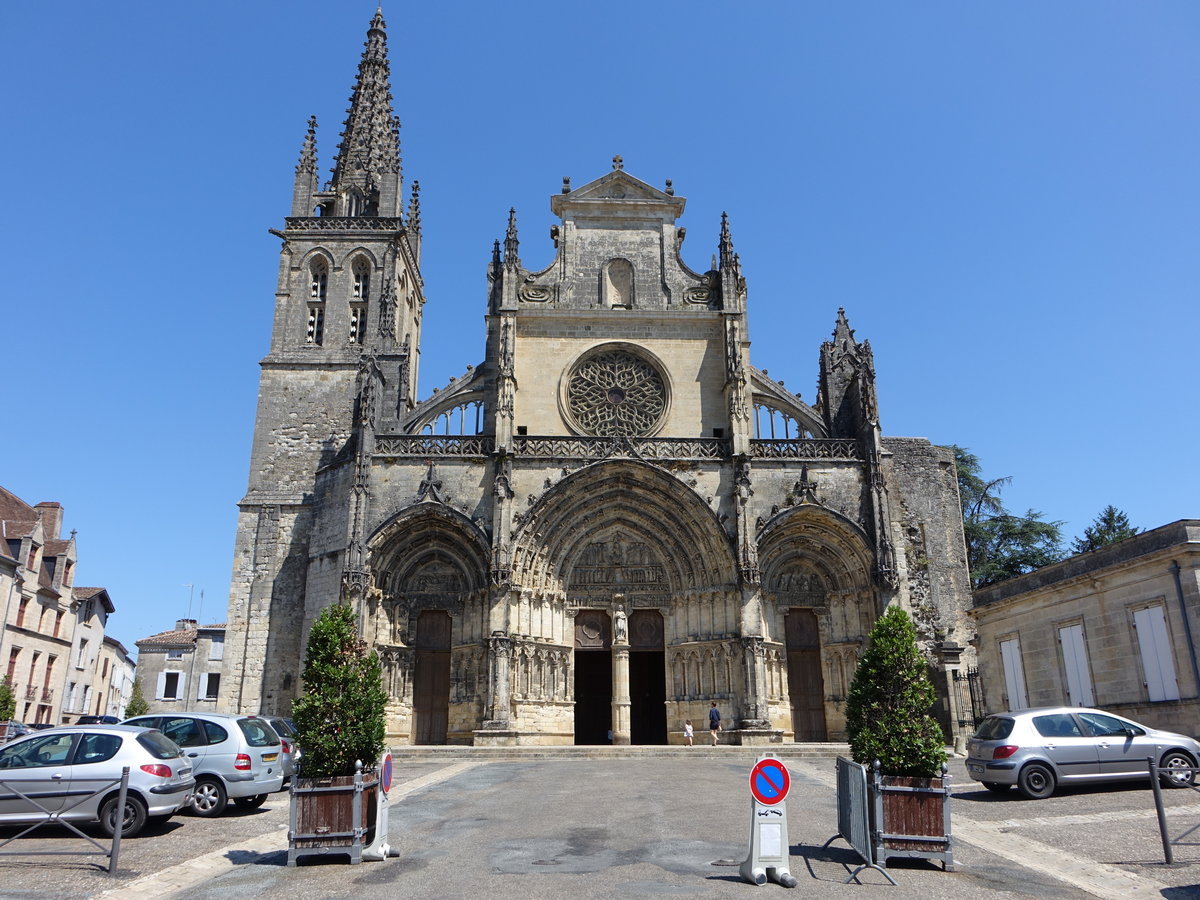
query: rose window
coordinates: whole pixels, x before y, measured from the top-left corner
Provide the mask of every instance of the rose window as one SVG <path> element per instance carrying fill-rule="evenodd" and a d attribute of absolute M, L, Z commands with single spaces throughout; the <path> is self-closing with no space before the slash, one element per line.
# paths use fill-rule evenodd
<path fill-rule="evenodd" d="M 667 390 L 662 376 L 652 364 L 636 355 L 620 350 L 609 350 L 589 357 L 577 365 L 570 377 L 566 393 L 567 405 L 571 415 L 584 433 L 599 436 L 641 436 L 652 432 L 660 423 L 667 406 Z"/>

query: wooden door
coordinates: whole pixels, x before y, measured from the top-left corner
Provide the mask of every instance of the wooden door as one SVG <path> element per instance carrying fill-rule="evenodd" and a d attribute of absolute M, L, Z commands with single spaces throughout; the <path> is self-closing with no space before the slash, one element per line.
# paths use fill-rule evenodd
<path fill-rule="evenodd" d="M 788 663 L 788 685 L 793 714 L 794 737 L 797 742 L 826 740 L 823 679 L 820 652 L 820 640 L 818 623 L 814 611 L 805 609 L 792 609 L 786 615 L 785 628 Z"/>
<path fill-rule="evenodd" d="M 416 625 L 414 680 L 414 743 L 419 744 L 445 744 L 447 739 L 451 659 L 451 618 L 445 611 L 427 610 L 420 613 Z"/>

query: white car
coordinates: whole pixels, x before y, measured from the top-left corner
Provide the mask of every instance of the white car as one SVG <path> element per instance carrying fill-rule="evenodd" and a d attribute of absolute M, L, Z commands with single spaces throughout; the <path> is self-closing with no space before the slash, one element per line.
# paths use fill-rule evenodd
<path fill-rule="evenodd" d="M 172 715 L 146 715 L 127 720 L 125 724 L 156 728 L 181 747 L 193 767 L 196 783 L 190 811 L 199 816 L 216 817 L 224 812 L 231 798 L 239 808 L 250 809 L 261 805 L 269 794 L 281 790 L 284 776 L 281 739 L 265 720 L 256 716 L 208 713 L 181 713 Z"/>
<path fill-rule="evenodd" d="M 1188 787 L 1195 781 L 1195 767 L 1200 764 L 1200 742 L 1183 735 L 1154 729 L 1101 710 L 1086 708 L 1050 707 L 987 715 L 968 743 L 967 769 L 969 776 L 994 792 L 1006 793 L 1014 784 L 1026 799 L 1048 798 L 1060 784 L 1149 779 L 1148 759 L 1153 758 L 1162 772 L 1161 781 L 1168 787 Z"/>
<path fill-rule="evenodd" d="M 76 822 L 97 822 L 108 837 L 115 832 L 119 783 L 123 767 L 129 766 L 127 797 L 123 818 L 122 837 L 136 836 L 148 819 L 165 820 L 189 803 L 195 783 L 191 765 L 179 747 L 158 732 L 137 726 L 63 726 L 18 738 L 0 747 L 0 824 L 32 823 L 53 817 Z"/>

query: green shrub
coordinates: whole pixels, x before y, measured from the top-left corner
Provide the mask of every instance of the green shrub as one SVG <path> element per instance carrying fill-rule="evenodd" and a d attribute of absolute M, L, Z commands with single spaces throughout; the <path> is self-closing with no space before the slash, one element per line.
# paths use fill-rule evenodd
<path fill-rule="evenodd" d="M 124 718 L 130 718 L 147 714 L 149 711 L 149 705 L 144 696 L 139 679 L 135 679 L 131 692 L 130 697 L 124 712 Z"/>
<path fill-rule="evenodd" d="M 0 721 L 8 721 L 12 719 L 15 714 L 16 706 L 16 697 L 9 679 L 5 677 L 0 683 Z"/>
<path fill-rule="evenodd" d="M 857 762 L 869 765 L 878 758 L 883 774 L 928 777 L 939 775 L 946 758 L 944 737 L 941 727 L 930 714 L 936 695 L 927 671 L 927 664 L 918 647 L 916 631 L 907 613 L 898 607 L 891 607 L 877 621 L 868 639 L 868 645 L 857 667 L 847 699 L 847 729 L 852 758 Z"/>
<path fill-rule="evenodd" d="M 355 614 L 348 606 L 336 605 L 324 610 L 313 626 L 309 636 L 303 675 L 305 693 L 293 702 L 292 713 L 302 751 L 301 773 L 304 778 L 354 775 L 356 760 L 361 760 L 365 769 L 374 768 L 383 753 L 385 739 L 385 709 L 387 695 L 382 686 L 382 674 L 378 656 L 358 637 Z"/>

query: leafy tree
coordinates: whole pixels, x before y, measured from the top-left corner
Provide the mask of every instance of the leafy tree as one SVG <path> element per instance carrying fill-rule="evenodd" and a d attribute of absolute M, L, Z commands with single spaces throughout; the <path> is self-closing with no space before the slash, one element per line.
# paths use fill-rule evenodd
<path fill-rule="evenodd" d="M 130 718 L 147 714 L 149 711 L 149 705 L 144 696 L 140 683 L 140 679 L 135 679 L 130 696 L 129 702 L 128 702 L 124 712 L 124 718 Z"/>
<path fill-rule="evenodd" d="M 964 448 L 954 447 L 970 575 L 973 588 L 983 587 L 1033 570 L 1060 560 L 1062 556 L 1061 522 L 1046 521 L 1038 511 L 1029 508 L 1024 515 L 1015 515 L 1005 508 L 1000 498 L 1001 489 L 1011 481 L 1011 476 L 988 480 L 981 476 L 981 466 L 978 457 Z"/>
<path fill-rule="evenodd" d="M 1139 534 L 1142 530 L 1131 525 L 1126 514 L 1109 504 L 1094 520 L 1092 525 L 1086 528 L 1082 537 L 1075 538 L 1072 543 L 1071 550 L 1074 554 L 1089 552 Z"/>
<path fill-rule="evenodd" d="M 16 706 L 16 697 L 10 681 L 6 676 L 0 683 L 0 721 L 6 722 L 11 720 L 15 714 Z"/>
<path fill-rule="evenodd" d="M 916 630 L 909 616 L 902 608 L 892 606 L 876 621 L 850 687 L 846 705 L 847 729 L 852 759 L 869 765 L 878 758 L 883 774 L 933 777 L 939 774 L 946 757 L 944 736 L 940 724 L 929 714 L 937 697 L 928 675 L 926 660 L 918 648 Z"/>
<path fill-rule="evenodd" d="M 293 702 L 292 713 L 298 733 L 298 742 L 303 749 L 302 773 L 305 778 L 354 775 L 356 760 L 361 760 L 365 768 L 372 768 L 382 755 L 385 735 L 385 707 L 387 695 L 382 686 L 382 674 L 378 656 L 358 637 L 355 613 L 348 606 L 336 605 L 324 610 L 313 626 L 308 639 L 303 677 L 305 693 Z"/>

